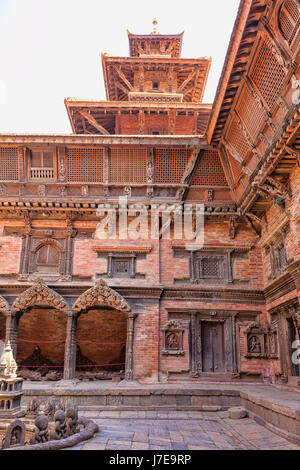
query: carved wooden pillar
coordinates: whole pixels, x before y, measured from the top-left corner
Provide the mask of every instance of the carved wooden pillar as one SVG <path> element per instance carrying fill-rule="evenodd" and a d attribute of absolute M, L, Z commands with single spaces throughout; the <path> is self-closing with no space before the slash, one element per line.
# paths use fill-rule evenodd
<path fill-rule="evenodd" d="M 6 331 L 5 342 L 10 341 L 11 346 L 13 351 L 14 358 L 16 358 L 17 350 L 17 346 L 18 326 L 18 320 L 16 316 L 17 315 L 13 315 L 10 311 L 7 313 L 6 320 Z"/>
<path fill-rule="evenodd" d="M 66 339 L 65 348 L 64 371 L 64 380 L 70 380 L 75 378 L 76 361 L 76 341 L 77 319 L 77 315 L 70 311 L 68 313 Z"/>
<path fill-rule="evenodd" d="M 127 337 L 126 348 L 125 371 L 125 380 L 129 381 L 133 381 L 134 376 L 133 373 L 133 357 L 134 335 L 134 321 L 137 315 L 136 313 L 129 312 L 127 318 Z"/>
<path fill-rule="evenodd" d="M 191 357 L 190 363 L 191 373 L 194 376 L 198 374 L 197 361 L 197 350 L 196 331 L 197 327 L 196 323 L 197 321 L 197 317 L 196 313 L 193 312 L 191 315 L 190 331 Z"/>
<path fill-rule="evenodd" d="M 26 147 L 21 147 L 19 150 L 18 160 L 19 172 L 19 180 L 20 182 L 24 182 L 25 176 L 25 170 L 24 163 L 26 152 Z"/>

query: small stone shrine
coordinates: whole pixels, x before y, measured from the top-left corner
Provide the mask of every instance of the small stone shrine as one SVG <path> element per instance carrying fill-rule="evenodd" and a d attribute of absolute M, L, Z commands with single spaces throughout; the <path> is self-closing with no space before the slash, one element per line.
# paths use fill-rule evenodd
<path fill-rule="evenodd" d="M 3 351 L 0 361 L 0 418 L 11 418 L 24 416 L 24 412 L 21 411 L 21 398 L 23 394 L 22 387 L 23 378 L 17 377 L 16 370 L 17 372 L 17 365 L 14 358 L 10 342 L 7 342 Z"/>

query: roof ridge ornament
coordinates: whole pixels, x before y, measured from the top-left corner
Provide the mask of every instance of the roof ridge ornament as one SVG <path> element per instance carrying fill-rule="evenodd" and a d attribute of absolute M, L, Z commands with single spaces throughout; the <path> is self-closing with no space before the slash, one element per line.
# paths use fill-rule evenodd
<path fill-rule="evenodd" d="M 157 35 L 160 34 L 157 30 L 156 25 L 157 27 L 158 22 L 156 17 L 155 17 L 152 22 L 153 26 L 153 31 L 149 34 L 153 35 Z"/>

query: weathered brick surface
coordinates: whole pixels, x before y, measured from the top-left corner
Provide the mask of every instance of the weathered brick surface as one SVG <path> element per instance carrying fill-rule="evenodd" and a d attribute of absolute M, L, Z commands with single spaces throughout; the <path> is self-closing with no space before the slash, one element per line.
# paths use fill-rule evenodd
<path fill-rule="evenodd" d="M 82 355 L 97 364 L 120 363 L 121 350 L 125 348 L 127 328 L 126 329 L 127 320 L 126 315 L 121 312 L 113 310 L 96 309 L 90 310 L 87 314 L 83 314 L 79 317 L 77 325 L 77 343 L 79 344 Z M 119 367 L 124 371 L 124 365 Z"/>
<path fill-rule="evenodd" d="M 64 361 L 64 356 L 66 332 L 67 318 L 65 313 L 49 308 L 32 308 L 22 315 L 19 322 L 17 356 L 17 362 L 19 363 L 31 355 L 36 345 L 38 345 L 41 349 L 42 354 L 54 363 L 54 365 L 61 365 Z M 56 343 L 44 343 L 48 341 L 59 341 Z"/>

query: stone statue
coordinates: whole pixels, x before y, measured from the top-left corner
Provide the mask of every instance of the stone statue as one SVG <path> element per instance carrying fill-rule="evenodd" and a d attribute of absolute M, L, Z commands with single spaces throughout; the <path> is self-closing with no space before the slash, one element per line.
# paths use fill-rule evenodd
<path fill-rule="evenodd" d="M 29 419 L 30 417 L 32 418 L 36 417 L 38 415 L 41 404 L 39 400 L 35 398 L 32 398 L 28 403 L 27 408 L 26 415 Z"/>
<path fill-rule="evenodd" d="M 75 434 L 79 432 L 78 419 L 78 407 L 76 406 L 69 406 L 67 410 L 66 417 L 67 415 L 67 432 L 68 436 Z"/>
<path fill-rule="evenodd" d="M 253 336 L 249 339 L 248 346 L 248 351 L 252 353 L 261 353 L 261 345 L 260 341 L 257 336 Z"/>
<path fill-rule="evenodd" d="M 54 416 L 55 426 L 55 439 L 58 440 L 63 439 L 67 437 L 67 432 L 66 415 L 64 411 L 62 410 L 57 410 Z"/>
<path fill-rule="evenodd" d="M 44 415 L 38 415 L 35 420 L 35 433 L 34 438 L 30 438 L 30 444 L 36 444 L 48 442 L 50 437 L 48 427 L 48 418 Z"/>

